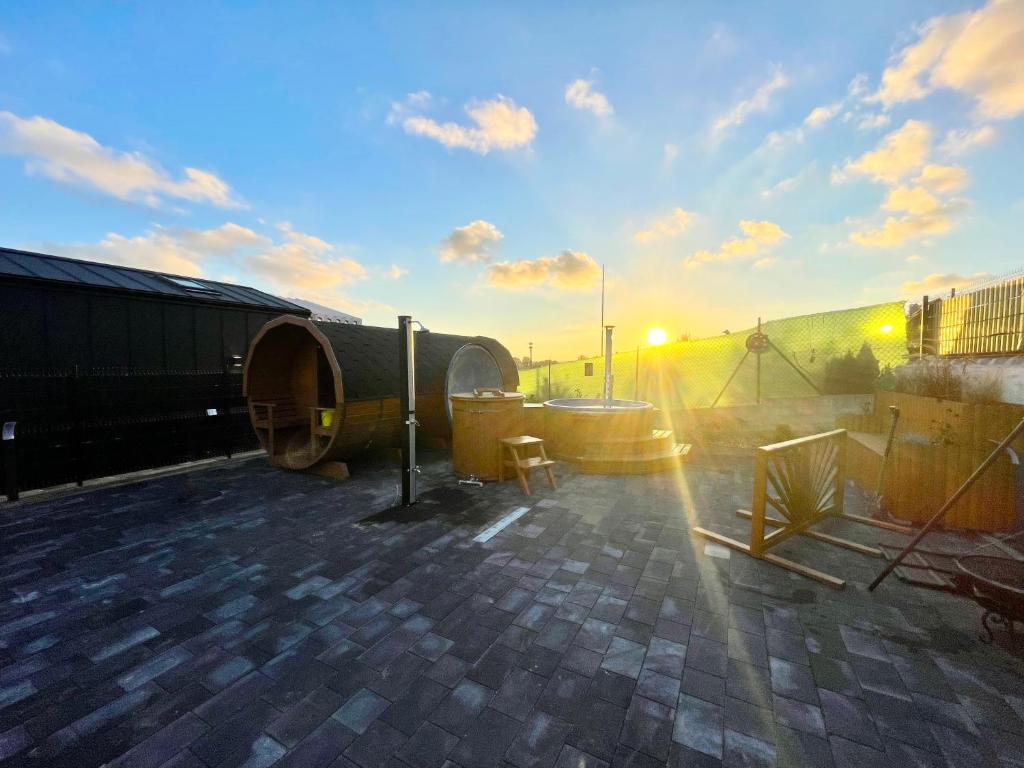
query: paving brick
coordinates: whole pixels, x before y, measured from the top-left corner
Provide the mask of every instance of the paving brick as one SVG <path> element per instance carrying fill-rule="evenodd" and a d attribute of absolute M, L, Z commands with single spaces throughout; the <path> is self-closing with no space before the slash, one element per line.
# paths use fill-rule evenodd
<path fill-rule="evenodd" d="M 520 722 L 490 708 L 485 708 L 471 724 L 465 736 L 451 755 L 451 759 L 459 765 L 468 768 L 490 768 L 498 763 L 512 744 L 522 725 Z"/>
<path fill-rule="evenodd" d="M 571 725 L 565 721 L 541 711 L 535 711 L 522 727 L 506 753 L 506 760 L 519 768 L 538 768 L 550 766 L 555 762 L 571 729 Z"/>
<path fill-rule="evenodd" d="M 567 738 L 570 743 L 584 752 L 606 761 L 612 761 L 617 746 L 622 726 L 625 720 L 627 710 L 610 702 L 594 698 L 582 700 L 579 711 L 586 713 L 584 717 L 577 717 L 572 730 Z"/>
<path fill-rule="evenodd" d="M 638 695 L 634 695 L 627 713 L 619 738 L 620 742 L 634 749 L 663 761 L 667 760 L 673 725 L 673 710 L 669 707 Z"/>
<path fill-rule="evenodd" d="M 512 670 L 491 702 L 490 706 L 500 712 L 520 720 L 525 720 L 533 709 L 536 702 L 548 683 L 547 679 L 520 668 Z"/>
<path fill-rule="evenodd" d="M 578 716 L 578 704 L 583 699 L 590 684 L 590 679 L 584 676 L 565 669 L 558 669 L 553 673 L 537 703 L 537 708 L 570 721 L 574 721 Z"/>
<path fill-rule="evenodd" d="M 398 730 L 409 735 L 413 734 L 438 705 L 449 694 L 449 689 L 440 683 L 425 677 L 420 677 L 413 683 L 405 694 L 387 708 L 381 716 L 382 720 Z"/>
<path fill-rule="evenodd" d="M 614 635 L 615 624 L 594 618 L 590 618 L 583 623 L 575 637 L 576 644 L 592 651 L 603 654 L 607 651 L 609 645 Z"/>
<path fill-rule="evenodd" d="M 772 691 L 778 695 L 799 700 L 814 705 L 818 705 L 818 693 L 810 669 L 802 665 L 772 657 L 770 661 Z"/>
<path fill-rule="evenodd" d="M 506 646 L 495 644 L 490 647 L 479 660 L 467 670 L 466 677 L 494 690 L 500 688 L 505 678 L 516 665 L 522 656 Z"/>
<path fill-rule="evenodd" d="M 365 688 L 359 690 L 333 713 L 332 717 L 355 733 L 360 734 L 364 733 L 372 722 L 382 714 L 389 706 L 388 700 Z"/>
<path fill-rule="evenodd" d="M 381 721 L 377 720 L 370 724 L 364 733 L 356 738 L 344 751 L 345 757 L 364 768 L 379 768 L 388 764 L 391 757 L 403 747 L 407 740 L 405 735 Z"/>
<path fill-rule="evenodd" d="M 482 712 L 493 696 L 493 691 L 479 684 L 469 680 L 464 680 L 457 685 L 431 714 L 429 719 L 443 729 L 460 737 L 464 736 L 474 718 Z"/>
<path fill-rule="evenodd" d="M 344 701 L 341 695 L 325 686 L 321 686 L 280 714 L 265 728 L 269 735 L 289 749 L 311 733 L 340 708 Z"/>
<path fill-rule="evenodd" d="M 862 766 L 882 766 L 891 765 L 883 751 L 877 750 L 854 741 L 848 740 L 836 735 L 832 735 L 829 740 L 836 768 L 862 768 Z"/>
<path fill-rule="evenodd" d="M 555 764 L 555 768 L 607 768 L 608 763 L 567 744 L 563 747 Z"/>
<path fill-rule="evenodd" d="M 715 758 L 721 759 L 724 746 L 724 708 L 685 694 L 681 694 L 677 703 L 676 716 L 672 732 L 672 740 L 682 745 Z"/>
<path fill-rule="evenodd" d="M 446 758 L 459 742 L 459 738 L 428 722 L 422 724 L 412 736 L 401 748 L 397 754 L 402 761 L 413 768 L 441 768 L 445 763 Z"/>
<path fill-rule="evenodd" d="M 820 693 L 821 707 L 828 732 L 879 750 L 883 748 L 882 740 L 877 731 L 869 709 L 864 702 L 823 689 Z"/>

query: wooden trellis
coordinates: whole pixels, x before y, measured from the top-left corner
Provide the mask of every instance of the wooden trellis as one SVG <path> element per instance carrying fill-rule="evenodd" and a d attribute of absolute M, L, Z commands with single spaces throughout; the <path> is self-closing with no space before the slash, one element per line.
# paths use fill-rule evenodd
<path fill-rule="evenodd" d="M 885 523 L 845 513 L 843 508 L 846 450 L 846 430 L 840 429 L 757 448 L 752 510 L 739 510 L 737 514 L 750 519 L 752 524 L 749 544 L 703 528 L 695 528 L 694 532 L 716 542 L 837 588 L 844 588 L 845 580 L 771 553 L 770 549 L 797 534 L 874 557 L 882 557 L 881 550 L 810 529 L 825 519 L 836 518 L 885 527 Z M 780 516 L 769 515 L 769 507 Z"/>

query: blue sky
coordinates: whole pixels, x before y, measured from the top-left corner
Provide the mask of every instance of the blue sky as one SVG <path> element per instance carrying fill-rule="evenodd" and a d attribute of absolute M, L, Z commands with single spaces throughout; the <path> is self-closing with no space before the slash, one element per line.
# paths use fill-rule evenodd
<path fill-rule="evenodd" d="M 392 325 L 398 313 L 412 313 L 434 330 L 495 335 L 519 355 L 532 340 L 535 357 L 569 358 L 598 351 L 599 263 L 608 273 L 607 319 L 619 325 L 619 343 L 630 347 L 652 326 L 703 335 L 773 317 L 915 296 L 1020 267 L 1019 224 L 1024 214 L 1020 167 L 1024 136 L 1024 1 L 988 3 L 585 3 L 221 4 L 23 4 L 0 11 L 0 244 L 236 281 L 352 311 L 374 324 Z"/>

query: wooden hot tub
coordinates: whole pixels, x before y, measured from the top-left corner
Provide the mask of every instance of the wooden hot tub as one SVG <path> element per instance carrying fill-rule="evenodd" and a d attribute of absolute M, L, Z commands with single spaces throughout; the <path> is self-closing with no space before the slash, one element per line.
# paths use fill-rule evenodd
<path fill-rule="evenodd" d="M 657 412 L 650 402 L 627 400 L 577 399 L 556 399 L 544 402 L 544 439 L 550 455 L 576 463 L 584 473 L 601 474 L 647 474 L 675 468 L 688 453 L 691 446 L 677 444 L 672 430 L 655 428 Z"/>

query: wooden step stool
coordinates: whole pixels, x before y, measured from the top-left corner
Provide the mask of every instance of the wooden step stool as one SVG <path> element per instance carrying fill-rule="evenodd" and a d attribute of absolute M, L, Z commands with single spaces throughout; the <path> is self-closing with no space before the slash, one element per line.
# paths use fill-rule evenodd
<path fill-rule="evenodd" d="M 499 481 L 503 481 L 505 477 L 505 467 L 510 466 L 514 467 L 521 487 L 525 495 L 531 495 L 529 484 L 529 474 L 531 469 L 538 468 L 543 468 L 547 476 L 551 488 L 555 489 L 556 485 L 551 467 L 555 464 L 546 456 L 543 439 L 531 436 L 517 436 L 500 439 Z M 532 448 L 536 448 L 539 455 L 531 457 L 529 453 Z M 510 454 L 512 458 L 507 458 L 505 454 Z"/>

